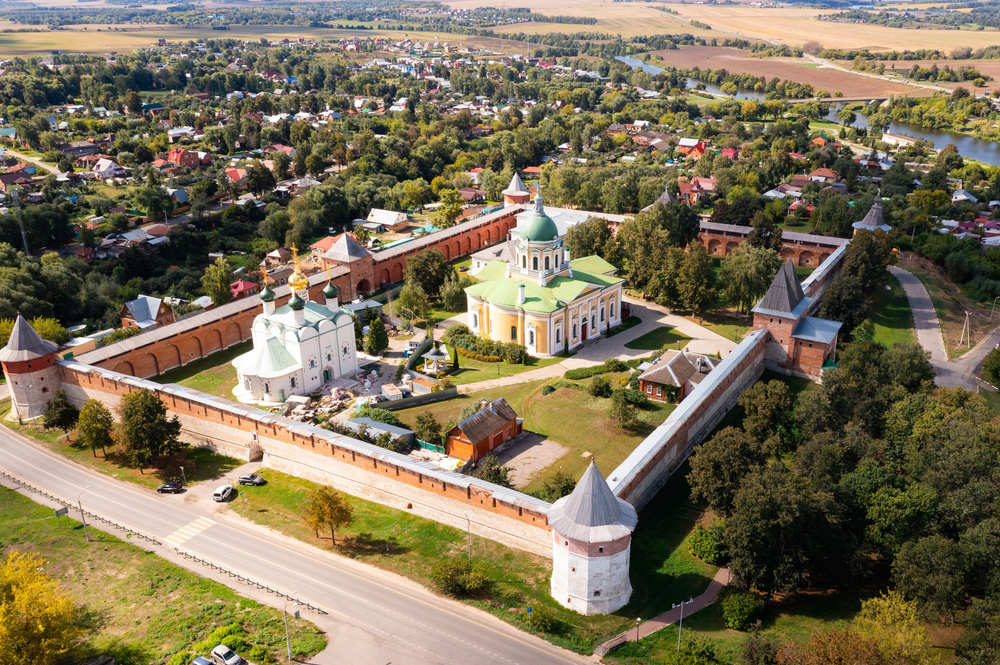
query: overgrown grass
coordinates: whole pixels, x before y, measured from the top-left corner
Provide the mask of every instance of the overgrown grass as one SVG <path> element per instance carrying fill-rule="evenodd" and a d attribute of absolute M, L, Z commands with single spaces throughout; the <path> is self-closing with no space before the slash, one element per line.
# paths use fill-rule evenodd
<path fill-rule="evenodd" d="M 265 645 L 274 660 L 285 663 L 285 638 L 281 612 L 241 596 L 222 584 L 201 577 L 140 548 L 91 528 L 92 543 L 85 543 L 82 524 L 66 517 L 57 523 L 53 510 L 39 505 L 13 491 L 0 486 L 0 555 L 15 550 L 36 553 L 46 560 L 45 570 L 73 597 L 79 608 L 79 619 L 87 634 L 65 661 L 86 663 L 102 653 L 112 656 L 118 664 L 163 663 L 174 653 L 188 652 L 215 629 L 236 622 L 245 629 L 252 643 Z M 292 650 L 302 662 L 326 646 L 326 639 L 316 626 L 304 620 L 290 620 Z M 209 653 L 194 653 L 207 658 Z"/>
<path fill-rule="evenodd" d="M 666 347 L 675 348 L 683 348 L 691 338 L 672 327 L 668 326 L 663 326 L 650 331 L 626 343 L 625 348 L 636 350 L 642 350 L 657 351 Z"/>
<path fill-rule="evenodd" d="M 101 450 L 94 451 L 80 443 L 74 430 L 66 438 L 60 430 L 47 430 L 35 421 L 21 425 L 5 419 L 10 410 L 10 399 L 0 400 L 0 424 L 38 441 L 54 452 L 111 477 L 154 489 L 170 478 L 185 476 L 189 483 L 196 483 L 220 477 L 241 465 L 242 461 L 200 447 L 186 446 L 177 454 L 163 459 L 157 467 L 140 470 L 129 466 L 120 452 L 114 448 L 108 449 L 106 458 Z"/>
<path fill-rule="evenodd" d="M 174 383 L 225 399 L 234 399 L 232 392 L 238 381 L 237 372 L 231 363 L 237 356 L 252 350 L 252 341 L 246 341 L 183 366 L 168 371 L 156 377 L 156 381 L 163 384 Z"/>
<path fill-rule="evenodd" d="M 887 288 L 879 291 L 876 295 L 872 310 L 871 318 L 875 328 L 875 334 L 874 339 L 888 348 L 897 343 L 916 342 L 916 337 L 912 311 L 907 297 L 898 278 L 890 276 L 886 284 Z"/>

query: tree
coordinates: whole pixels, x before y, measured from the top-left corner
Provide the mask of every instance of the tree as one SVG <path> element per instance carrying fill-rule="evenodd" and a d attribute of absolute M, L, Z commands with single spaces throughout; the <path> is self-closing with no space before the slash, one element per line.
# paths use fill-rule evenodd
<path fill-rule="evenodd" d="M 59 388 L 46 404 L 43 419 L 44 427 L 48 429 L 60 429 L 67 434 L 76 425 L 80 412 L 69 400 L 65 390 Z"/>
<path fill-rule="evenodd" d="M 932 661 L 930 652 L 931 644 L 926 631 L 919 619 L 916 603 L 907 600 L 897 591 L 890 591 L 877 597 L 862 601 L 861 613 L 854 623 L 860 636 L 873 640 L 883 655 L 894 663 L 905 663 L 911 665 L 923 665 Z"/>
<path fill-rule="evenodd" d="M 105 458 L 107 448 L 114 445 L 112 430 L 114 423 L 110 411 L 98 399 L 91 399 L 83 404 L 77 423 L 77 429 L 80 441 L 92 448 L 92 453 L 96 456 L 96 447 L 101 447 Z"/>
<path fill-rule="evenodd" d="M 375 356 L 379 355 L 389 345 L 388 334 L 380 316 L 376 316 L 369 325 L 369 332 L 365 340 L 365 351 L 368 355 Z"/>
<path fill-rule="evenodd" d="M 126 106 L 128 114 L 135 116 L 142 114 L 142 102 L 138 93 L 134 90 L 128 90 L 125 95 L 124 104 Z"/>
<path fill-rule="evenodd" d="M 425 411 L 417 415 L 415 431 L 416 436 L 419 440 L 430 443 L 436 444 L 441 441 L 442 427 L 431 412 Z"/>
<path fill-rule="evenodd" d="M 744 409 L 743 429 L 768 453 L 777 455 L 790 449 L 795 435 L 795 423 L 793 410 L 794 400 L 786 382 L 778 380 L 759 381 L 741 394 L 737 403 Z M 777 438 L 780 445 L 775 449 L 769 449 L 768 442 Z"/>
<path fill-rule="evenodd" d="M 402 318 L 412 321 L 425 319 L 430 308 L 427 294 L 419 284 L 414 284 L 406 283 L 401 289 L 399 294 L 395 301 L 396 313 Z"/>
<path fill-rule="evenodd" d="M 448 276 L 439 291 L 439 298 L 441 306 L 446 310 L 454 312 L 466 311 L 467 307 L 467 300 L 465 288 L 475 283 L 472 279 L 467 276 L 454 273 Z"/>
<path fill-rule="evenodd" d="M 429 298 L 437 297 L 441 287 L 452 272 L 452 268 L 448 265 L 443 253 L 436 249 L 421 251 L 407 258 L 405 277 L 407 284 L 419 285 Z"/>
<path fill-rule="evenodd" d="M 956 646 L 955 653 L 961 665 L 996 665 L 996 654 L 1000 652 L 1000 599 L 994 596 L 986 599 L 974 599 L 970 610 L 966 613 L 962 633 Z"/>
<path fill-rule="evenodd" d="M 768 212 L 768 208 L 759 211 L 755 214 L 751 225 L 752 229 L 747 239 L 747 245 L 772 250 L 776 252 L 780 251 L 782 244 L 782 231 L 777 225 L 777 220 Z"/>
<path fill-rule="evenodd" d="M 295 176 L 299 178 L 305 176 L 308 170 L 307 161 L 307 152 L 303 147 L 301 147 L 296 150 L 292 165 L 292 169 Z"/>
<path fill-rule="evenodd" d="M 60 323 L 55 318 L 41 317 L 36 317 L 30 321 L 31 326 L 40 337 L 55 342 L 60 345 L 69 341 L 70 335 Z M 0 322 L 0 348 L 6 345 L 8 341 L 16 319 L 2 319 Z"/>
<path fill-rule="evenodd" d="M 816 630 L 805 645 L 793 641 L 782 645 L 777 656 L 777 664 L 782 665 L 890 665 L 891 661 L 883 655 L 874 640 L 863 637 L 856 632 L 849 629 Z"/>
<path fill-rule="evenodd" d="M 719 287 L 730 302 L 745 310 L 749 316 L 751 308 L 767 291 L 775 275 L 781 266 L 781 258 L 771 249 L 754 246 L 747 242 L 742 245 L 731 254 L 722 260 L 718 278 Z"/>
<path fill-rule="evenodd" d="M 888 267 L 894 260 L 892 244 L 887 234 L 880 232 L 859 231 L 854 237 L 845 252 L 843 268 L 824 293 L 823 302 L 819 316 L 831 320 L 843 322 L 845 329 L 852 330 L 868 316 L 877 286 L 888 278 Z"/>
<path fill-rule="evenodd" d="M 441 228 L 449 228 L 454 226 L 464 206 L 464 200 L 461 194 L 457 190 L 449 189 L 442 191 L 440 198 L 441 205 L 436 212 L 434 217 L 435 225 Z"/>
<path fill-rule="evenodd" d="M 511 489 L 512 485 L 509 479 L 509 475 L 511 468 L 501 464 L 497 456 L 491 453 L 479 459 L 476 464 L 473 475 L 482 480 Z"/>
<path fill-rule="evenodd" d="M 272 174 L 276 182 L 277 181 L 281 181 L 285 179 L 292 162 L 292 158 L 287 153 L 278 151 L 272 155 Z"/>
<path fill-rule="evenodd" d="M 325 171 L 326 165 L 324 160 L 320 155 L 314 154 L 310 154 L 306 159 L 306 168 L 309 173 L 318 178 Z"/>
<path fill-rule="evenodd" d="M 931 616 L 950 615 L 953 620 L 955 610 L 959 608 L 966 595 L 964 557 L 961 545 L 941 535 L 931 535 L 916 541 L 904 543 L 892 565 L 893 576 L 897 589 L 907 597 L 915 600 L 922 613 Z"/>
<path fill-rule="evenodd" d="M 742 481 L 751 471 L 762 467 L 766 461 L 767 457 L 757 442 L 745 432 L 733 427 L 725 427 L 706 442 L 695 447 L 690 460 L 691 468 L 687 478 L 690 485 L 692 498 L 706 501 L 721 514 L 726 515 L 731 511 L 734 499 Z"/>
<path fill-rule="evenodd" d="M 626 398 L 624 390 L 617 390 L 612 395 L 608 410 L 609 417 L 622 429 L 630 429 L 636 426 L 639 422 L 639 418 L 635 410 Z"/>
<path fill-rule="evenodd" d="M 56 581 L 45 573 L 45 560 L 33 554 L 23 554 L 14 549 L 0 563 L 0 661 L 6 665 L 54 665 L 65 660 L 67 654 L 76 644 L 82 633 L 77 610 L 71 596 L 59 587 Z"/>
<path fill-rule="evenodd" d="M 119 440 L 126 455 L 141 470 L 152 464 L 157 464 L 164 456 L 179 451 L 183 444 L 177 439 L 180 433 L 181 425 L 177 417 L 167 419 L 167 407 L 157 394 L 147 389 L 141 389 L 123 396 L 119 408 Z"/>
<path fill-rule="evenodd" d="M 576 258 L 595 255 L 604 257 L 604 252 L 609 240 L 611 240 L 611 234 L 608 221 L 604 218 L 592 217 L 583 222 L 572 226 L 568 229 L 564 238 L 565 246 L 569 249 L 571 257 Z"/>
<path fill-rule="evenodd" d="M 714 299 L 712 263 L 712 259 L 705 248 L 699 243 L 691 243 L 681 264 L 678 280 L 678 291 L 683 304 L 695 314 Z"/>
<path fill-rule="evenodd" d="M 216 306 L 226 304 L 232 300 L 232 293 L 230 285 L 232 279 L 231 266 L 223 257 L 219 257 L 212 265 L 207 268 L 201 280 L 202 288 Z"/>
<path fill-rule="evenodd" d="M 320 528 L 329 528 L 331 532 L 331 542 L 335 545 L 335 532 L 337 528 L 351 524 L 353 509 L 349 502 L 339 493 L 329 486 L 323 486 L 307 493 L 304 511 L 304 518 L 307 525 L 316 532 L 318 538 Z"/>
<path fill-rule="evenodd" d="M 247 170 L 245 180 L 248 191 L 259 197 L 263 193 L 274 189 L 276 182 L 273 174 L 261 162 L 254 162 Z"/>

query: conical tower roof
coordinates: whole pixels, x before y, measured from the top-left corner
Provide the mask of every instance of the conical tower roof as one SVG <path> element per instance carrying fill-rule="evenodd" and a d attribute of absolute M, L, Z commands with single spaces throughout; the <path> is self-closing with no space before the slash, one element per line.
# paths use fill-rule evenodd
<path fill-rule="evenodd" d="M 884 222 L 884 216 L 881 197 L 879 193 L 876 197 L 871 208 L 862 220 L 852 225 L 854 229 L 874 231 L 881 230 L 888 233 L 892 228 Z"/>
<path fill-rule="evenodd" d="M 525 186 L 516 170 L 507 189 L 502 192 L 503 194 L 512 195 L 526 195 L 530 193 Z"/>
<path fill-rule="evenodd" d="M 753 309 L 753 311 L 791 318 L 795 318 L 799 313 L 797 310 L 806 298 L 798 279 L 791 259 L 789 259 L 778 272 L 764 297 L 758 303 Z"/>
<path fill-rule="evenodd" d="M 593 460 L 571 494 L 558 500 L 548 511 L 548 521 L 553 530 L 564 536 L 586 542 L 606 542 L 618 539 L 631 533 L 637 522 L 636 510 L 627 502 L 616 497 L 612 491 Z"/>
<path fill-rule="evenodd" d="M 668 206 L 676 201 L 675 197 L 671 194 L 668 186 L 665 186 L 663 193 L 651 204 L 642 209 L 642 212 L 646 212 L 652 209 L 655 204 L 659 203 L 664 206 Z"/>
<path fill-rule="evenodd" d="M 58 347 L 56 343 L 41 338 L 25 318 L 19 312 L 12 329 L 8 343 L 0 352 L 0 362 L 17 362 L 30 360 L 46 356 L 56 351 Z"/>

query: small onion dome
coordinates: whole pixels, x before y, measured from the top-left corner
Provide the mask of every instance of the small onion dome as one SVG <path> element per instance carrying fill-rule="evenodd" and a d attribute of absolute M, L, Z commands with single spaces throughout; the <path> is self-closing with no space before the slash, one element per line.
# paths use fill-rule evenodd
<path fill-rule="evenodd" d="M 265 285 L 264 289 L 260 292 L 260 297 L 263 302 L 273 302 L 275 299 L 275 293 L 270 289 L 269 285 Z"/>
<path fill-rule="evenodd" d="M 298 310 L 303 310 L 305 306 L 305 302 L 297 293 L 293 293 L 293 294 L 288 304 L 291 310 L 300 311 Z"/>
<path fill-rule="evenodd" d="M 338 288 L 331 282 L 327 283 L 322 292 L 325 298 L 330 299 L 336 298 L 338 296 L 339 292 Z"/>

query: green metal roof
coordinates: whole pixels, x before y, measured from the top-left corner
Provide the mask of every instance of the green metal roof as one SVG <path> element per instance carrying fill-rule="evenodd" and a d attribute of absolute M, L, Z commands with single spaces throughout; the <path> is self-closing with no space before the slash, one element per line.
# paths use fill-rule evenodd
<path fill-rule="evenodd" d="M 609 275 L 617 271 L 616 267 L 597 255 L 592 255 L 571 260 L 570 264 L 574 272 L 579 271 L 601 275 Z"/>
<path fill-rule="evenodd" d="M 290 371 L 302 368 L 295 359 L 284 347 L 280 340 L 276 337 L 269 337 L 265 343 L 231 361 L 235 368 L 244 375 L 257 376 L 264 378 L 273 378 L 285 375 Z"/>
<path fill-rule="evenodd" d="M 553 219 L 543 212 L 535 211 L 525 221 L 522 228 L 519 229 L 519 238 L 529 242 L 550 242 L 559 237 L 558 229 Z"/>
<path fill-rule="evenodd" d="M 513 278 L 502 277 L 491 279 L 485 274 L 489 268 L 490 274 L 502 270 L 501 275 L 506 275 L 506 263 L 499 261 L 492 261 L 483 268 L 479 275 L 484 281 L 466 288 L 466 292 L 496 305 L 521 308 L 526 311 L 541 312 L 553 312 L 564 307 L 592 288 L 604 288 L 623 282 L 623 278 L 580 270 L 574 267 L 573 277 L 558 276 L 550 280 L 547 286 L 539 286 L 534 282 L 525 280 L 521 277 Z M 525 302 L 518 304 L 518 286 L 523 283 L 525 287 Z M 598 257 L 585 257 L 582 261 L 593 258 L 604 261 Z M 599 265 L 591 261 L 589 265 Z M 575 266 L 576 262 L 570 262 Z"/>
<path fill-rule="evenodd" d="M 475 277 L 481 282 L 496 280 L 505 278 L 508 264 L 501 260 L 494 260 L 487 263 Z"/>

